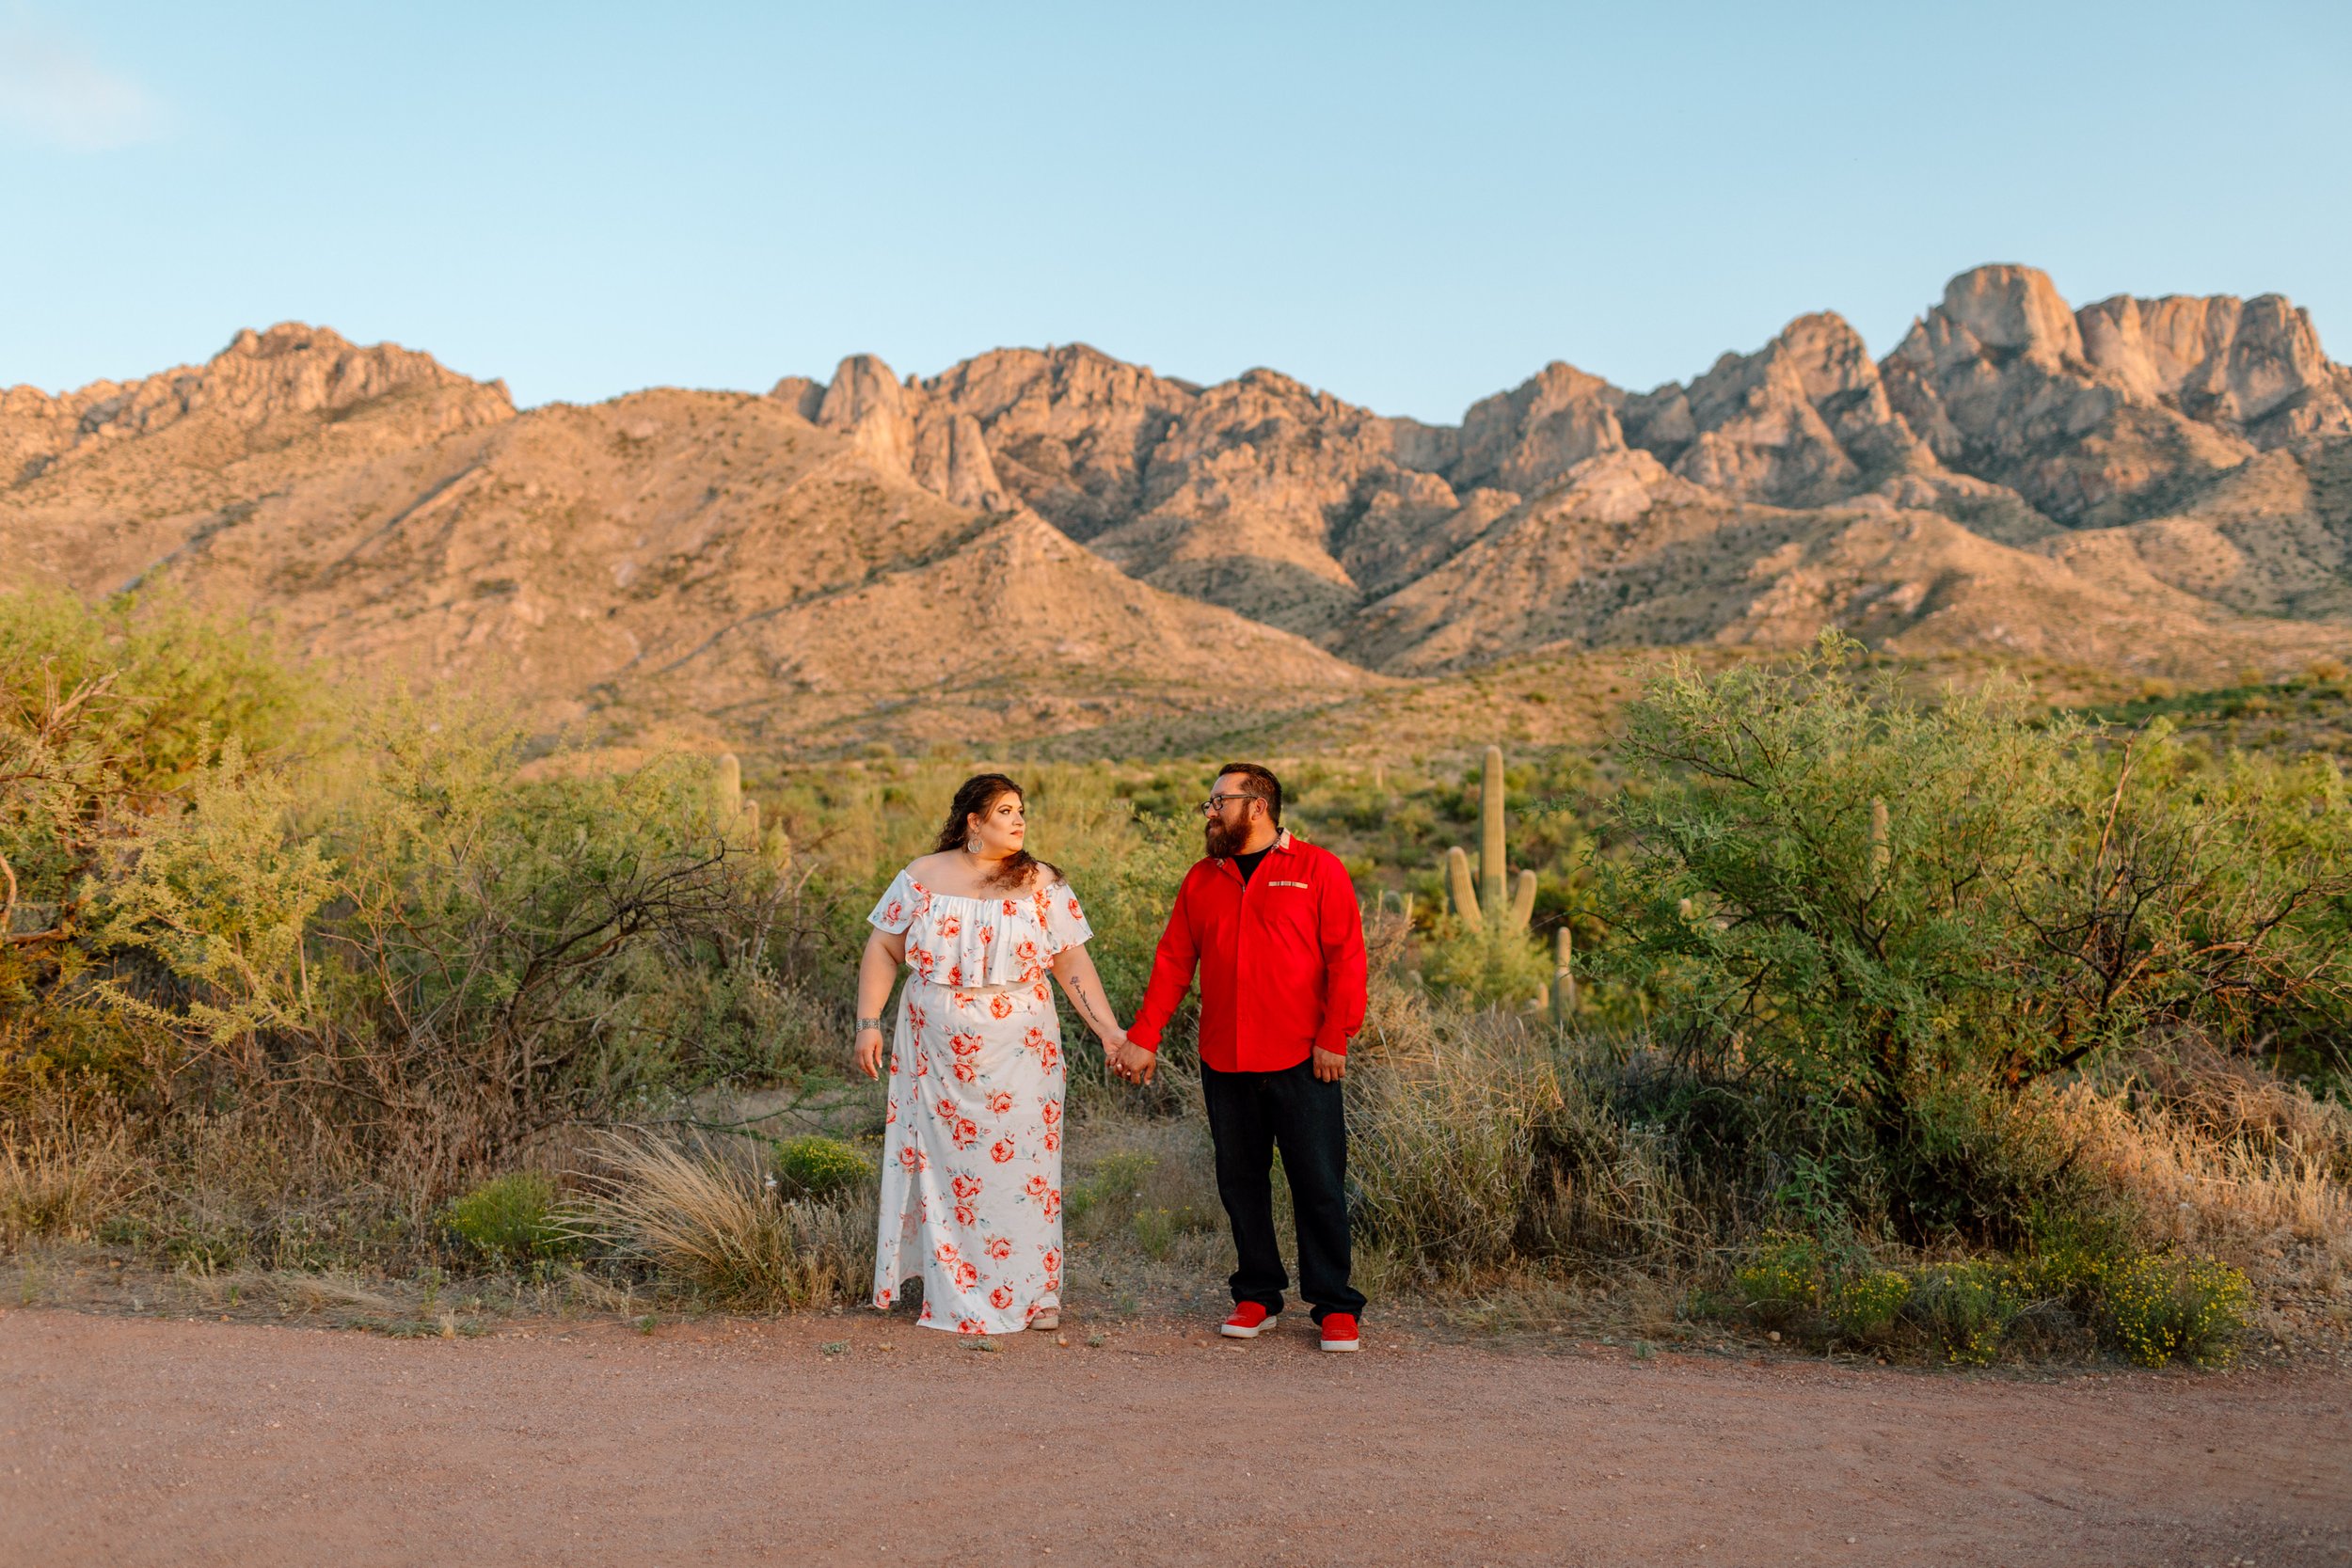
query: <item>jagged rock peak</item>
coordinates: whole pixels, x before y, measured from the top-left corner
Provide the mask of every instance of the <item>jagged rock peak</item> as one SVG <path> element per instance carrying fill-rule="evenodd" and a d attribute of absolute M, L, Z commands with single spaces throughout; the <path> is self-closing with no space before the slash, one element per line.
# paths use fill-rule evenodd
<path fill-rule="evenodd" d="M 1998 354 L 2016 353 L 2051 366 L 2084 359 L 2082 337 L 2074 313 L 2044 272 L 2022 265 L 1998 263 L 1979 266 L 1958 275 L 1947 284 L 1941 304 L 1931 313 L 1966 333 L 1977 343 Z"/>
<path fill-rule="evenodd" d="M 908 470 L 915 451 L 915 432 L 906 395 L 886 363 L 873 355 L 854 355 L 842 359 L 819 404 L 816 418 L 818 424 L 849 433 L 857 446 L 884 467 L 900 471 Z"/>
<path fill-rule="evenodd" d="M 2310 434 L 2341 434 L 2352 429 L 2352 377 L 2328 359 L 2308 312 L 2277 293 L 2246 300 L 2228 295 L 2142 298 L 2117 294 L 2077 311 L 2087 358 L 2138 401 L 2169 403 L 2192 418 L 2246 433 L 2261 447 Z"/>
<path fill-rule="evenodd" d="M 1513 390 L 1483 399 L 1467 410 L 1447 476 L 1458 491 L 1484 486 L 1528 495 L 1564 477 L 1570 468 L 1595 455 L 1626 449 L 1615 405 L 1622 395 L 1610 383 L 1556 359 Z"/>

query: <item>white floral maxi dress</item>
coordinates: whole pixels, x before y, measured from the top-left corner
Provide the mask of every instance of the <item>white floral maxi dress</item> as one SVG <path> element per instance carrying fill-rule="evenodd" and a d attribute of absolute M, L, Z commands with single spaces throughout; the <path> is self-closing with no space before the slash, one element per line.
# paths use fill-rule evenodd
<path fill-rule="evenodd" d="M 982 898 L 934 893 L 901 870 L 868 917 L 875 927 L 905 935 L 909 974 L 897 1014 L 889 1077 L 873 1305 L 887 1309 L 911 1274 L 924 1279 L 921 1324 L 970 1334 L 1017 1332 L 1040 1310 L 1057 1307 L 1063 1264 L 1061 1142 L 1066 1077 L 1048 968 L 1053 956 L 1092 935 L 1075 895 L 1058 879 L 1034 894 Z"/>

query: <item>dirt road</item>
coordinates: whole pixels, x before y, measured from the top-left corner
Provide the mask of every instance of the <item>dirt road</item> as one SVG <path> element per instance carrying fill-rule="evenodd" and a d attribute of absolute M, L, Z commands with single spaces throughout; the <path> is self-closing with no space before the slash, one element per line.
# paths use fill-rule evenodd
<path fill-rule="evenodd" d="M 1367 1564 L 1479 1563 L 2352 1563 L 2352 1383 L 2328 1374 L 2114 1375 L 2051 1384 L 1892 1370 L 1381 1343 L 1350 1359 L 1318 1354 L 1298 1325 L 1247 1347 L 1132 1331 L 1093 1348 L 1032 1333 L 991 1352 L 905 1324 L 846 1317 L 661 1327 L 546 1326 L 475 1339 L 410 1339 L 247 1324 L 137 1321 L 32 1308 L 0 1314 L 0 1561 L 8 1564 L 897 1563 Z"/>

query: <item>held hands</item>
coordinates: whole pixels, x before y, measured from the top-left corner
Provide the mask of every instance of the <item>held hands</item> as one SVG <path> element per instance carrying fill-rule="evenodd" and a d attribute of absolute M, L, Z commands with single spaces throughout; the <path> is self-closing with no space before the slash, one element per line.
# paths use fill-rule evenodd
<path fill-rule="evenodd" d="M 869 1025 L 857 1031 L 853 1052 L 854 1065 L 870 1079 L 879 1078 L 883 1044 L 882 1033 L 879 1028 Z"/>
<path fill-rule="evenodd" d="M 1130 1043 L 1122 1032 L 1114 1038 L 1106 1038 L 1104 1043 L 1106 1060 L 1112 1071 L 1121 1079 L 1138 1085 L 1149 1085 L 1156 1069 L 1157 1051 Z"/>

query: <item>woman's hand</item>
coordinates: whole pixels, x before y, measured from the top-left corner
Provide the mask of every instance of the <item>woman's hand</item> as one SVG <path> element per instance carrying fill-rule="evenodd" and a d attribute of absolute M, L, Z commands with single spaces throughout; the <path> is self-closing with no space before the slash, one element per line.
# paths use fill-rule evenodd
<path fill-rule="evenodd" d="M 882 1032 L 877 1027 L 868 1025 L 856 1032 L 853 1059 L 857 1068 L 870 1079 L 879 1078 L 883 1047 Z"/>

